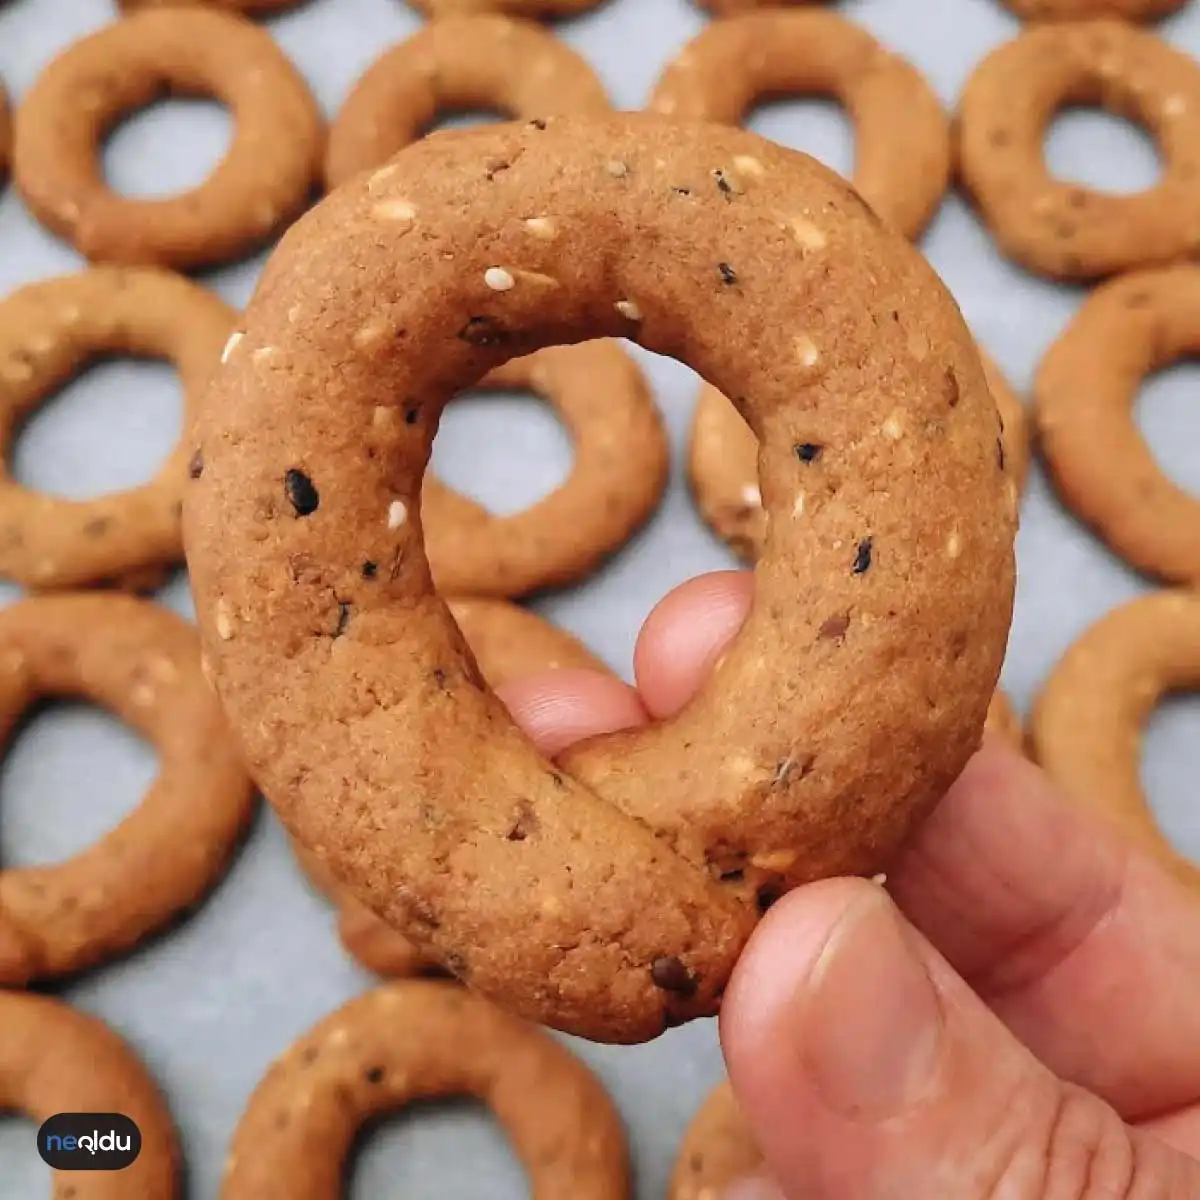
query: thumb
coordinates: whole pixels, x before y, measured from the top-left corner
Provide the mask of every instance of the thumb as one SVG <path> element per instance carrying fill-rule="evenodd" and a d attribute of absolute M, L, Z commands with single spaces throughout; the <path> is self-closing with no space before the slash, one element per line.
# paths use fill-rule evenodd
<path fill-rule="evenodd" d="M 882 889 L 859 880 L 835 880 L 798 889 L 775 905 L 743 954 L 722 1006 L 721 1029 L 731 1080 L 771 1173 L 787 1200 L 1002 1200 L 1095 1200 L 1132 1196 L 1151 1200 L 1200 1195 L 1200 1165 L 1128 1126 L 1100 1099 L 1053 1076 L 1011 1034 L 898 911 Z M 779 1195 L 762 1185 L 747 1184 L 746 1196 Z"/>

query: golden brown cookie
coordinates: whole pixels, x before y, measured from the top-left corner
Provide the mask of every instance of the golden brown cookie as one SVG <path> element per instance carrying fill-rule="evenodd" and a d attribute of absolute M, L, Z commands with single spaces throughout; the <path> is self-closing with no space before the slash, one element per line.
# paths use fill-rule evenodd
<path fill-rule="evenodd" d="M 522 676 L 553 669 L 588 670 L 607 673 L 609 668 L 574 637 L 530 611 L 504 601 L 479 599 L 450 601 L 448 607 L 489 686 L 496 687 Z M 294 840 L 291 845 L 302 868 L 316 887 L 338 904 L 338 930 L 343 947 L 365 968 L 383 977 L 400 978 L 440 969 L 403 937 L 341 886 L 317 855 Z"/>
<path fill-rule="evenodd" d="M 1119 20 L 1093 20 L 1035 25 L 993 51 L 976 68 L 963 90 L 957 123 L 959 175 L 1000 247 L 1023 266 L 1054 279 L 1083 280 L 1194 256 L 1200 244 L 1200 64 L 1159 37 Z M 1142 124 L 1155 139 L 1164 167 L 1155 187 L 1133 194 L 1111 194 L 1050 176 L 1042 145 L 1054 115 L 1071 104 L 1094 104 Z"/>
<path fill-rule="evenodd" d="M 556 18 L 576 15 L 598 6 L 604 0 L 408 0 L 411 5 L 428 16 L 441 19 L 448 17 L 494 12 L 529 18 Z"/>
<path fill-rule="evenodd" d="M 830 11 L 771 8 L 709 23 L 667 67 L 655 88 L 649 108 L 666 115 L 736 124 L 760 101 L 785 95 L 813 95 L 835 97 L 845 108 L 857 133 L 853 185 L 872 208 L 910 238 L 919 237 L 940 204 L 951 175 L 951 125 L 936 93 L 911 63 L 886 49 L 862 27 Z M 812 213 L 803 210 L 787 214 L 798 240 L 819 239 Z"/>
<path fill-rule="evenodd" d="M 736 1181 L 760 1169 L 763 1161 L 748 1124 L 742 1114 L 728 1081 L 724 1080 L 708 1096 L 689 1124 L 678 1152 L 668 1189 L 667 1200 L 717 1200 Z"/>
<path fill-rule="evenodd" d="M 21 423 L 32 411 L 100 354 L 112 353 L 166 358 L 180 374 L 187 413 L 192 411 L 220 356 L 237 315 L 218 296 L 179 276 L 155 269 L 96 268 L 30 284 L 0 300 L 0 574 L 29 588 L 50 589 L 110 582 L 135 589 L 160 583 L 165 570 L 182 560 L 180 511 L 191 451 L 181 442 L 146 484 L 82 501 L 53 496 L 26 487 L 15 479 L 6 463 Z"/>
<path fill-rule="evenodd" d="M 704 520 L 744 562 L 752 563 L 762 548 L 768 526 L 758 479 L 758 443 L 748 425 L 728 399 L 707 383 L 701 387 L 694 413 L 688 455 L 688 475 L 693 496 Z M 1024 405 L 991 357 L 980 349 L 985 376 L 999 412 L 1001 439 L 997 448 L 1018 497 L 1024 486 L 1030 455 L 1029 422 Z M 907 434 L 901 419 L 885 421 L 876 435 L 885 440 L 901 440 Z"/>
<path fill-rule="evenodd" d="M 1164 16 L 1182 7 L 1186 0 L 1004 0 L 1008 7 L 1025 21 L 1073 21 L 1108 17 L 1131 21 L 1148 21 Z"/>
<path fill-rule="evenodd" d="M 579 1200 L 627 1200 L 629 1189 L 626 1143 L 620 1120 L 604 1088 L 583 1063 L 541 1030 L 507 1014 L 483 999 L 446 982 L 412 980 L 380 986 L 348 1002 L 316 1025 L 277 1059 L 253 1094 L 233 1138 L 220 1200 L 335 1200 L 342 1195 L 344 1170 L 356 1135 L 369 1120 L 421 1100 L 470 1095 L 487 1106 L 504 1129 L 529 1176 L 531 1195 Z"/>
<path fill-rule="evenodd" d="M 237 348 L 214 379 L 192 436 L 206 463 L 186 502 L 188 556 L 205 647 L 255 774 L 292 834 L 322 855 L 363 901 L 474 987 L 528 1017 L 596 1039 L 635 1041 L 716 1009 L 728 975 L 763 908 L 789 887 L 827 875 L 879 873 L 978 747 L 1011 620 L 1015 507 L 1008 474 L 997 461 L 998 417 L 976 349 L 953 300 L 923 258 L 842 180 L 812 160 L 740 130 L 640 113 L 479 128 L 423 140 L 329 196 L 290 231 L 266 268 Z M 708 686 L 672 721 L 584 742 L 552 765 L 539 756 L 483 681 L 447 608 L 432 590 L 417 507 L 439 413 L 451 395 L 500 363 L 548 343 L 622 336 L 678 358 L 740 402 L 762 444 L 761 488 L 776 531 L 757 567 L 756 605 Z M 798 240 L 786 215 L 804 210 L 821 238 Z M 891 419 L 909 431 L 899 440 L 874 436 Z M 480 166 L 503 157 L 512 165 L 489 181 Z M 554 237 L 529 229 L 530 220 L 551 221 Z"/>
<path fill-rule="evenodd" d="M 379 166 L 404 146 L 419 138 L 440 113 L 457 110 L 488 109 L 511 117 L 532 119 L 560 113 L 601 113 L 612 109 L 603 85 L 584 57 L 537 24 L 490 13 L 471 16 L 449 16 L 427 24 L 409 39 L 388 49 L 366 70 L 347 97 L 331 129 L 325 164 L 326 181 L 333 188 L 360 170 Z"/>
<path fill-rule="evenodd" d="M 1156 704 L 1169 692 L 1200 689 L 1200 595 L 1190 591 L 1167 590 L 1142 597 L 1115 609 L 1091 627 L 1071 646 L 1055 668 L 1036 701 L 1031 720 L 1032 747 L 1038 761 L 1075 800 L 1108 821 L 1140 849 L 1154 857 L 1183 882 L 1200 891 L 1200 865 L 1184 858 L 1163 835 L 1143 789 L 1139 773 L 1141 733 Z"/>
<path fill-rule="evenodd" d="M 132 1118 L 141 1134 L 141 1150 L 131 1165 L 119 1171 L 53 1171 L 53 1200 L 173 1200 L 181 1194 L 181 1161 L 174 1125 L 161 1092 L 129 1046 L 101 1021 L 50 997 L 0 990 L 0 1110 L 20 1112 L 38 1125 L 60 1113 L 116 1113 Z"/>
<path fill-rule="evenodd" d="M 1200 584 L 1200 501 L 1166 477 L 1135 423 L 1133 412 L 1139 386 L 1149 374 L 1184 356 L 1200 352 L 1200 266 L 1183 266 L 1148 272 L 1133 273 L 1099 287 L 1087 297 L 1071 323 L 1045 356 L 1035 378 L 1035 415 L 1041 447 L 1049 473 L 1063 501 L 1120 556 L 1143 572 L 1171 582 Z"/>
<path fill-rule="evenodd" d="M 24 199 L 39 220 L 93 261 L 188 268 L 218 263 L 247 253 L 287 224 L 306 205 L 311 184 L 320 171 L 324 124 L 306 82 L 264 29 L 233 13 L 195 6 L 168 6 L 136 12 L 72 44 L 45 68 L 23 100 L 16 121 L 13 177 Z M 104 179 L 99 147 L 107 131 L 124 117 L 166 93 L 210 96 L 228 105 L 234 117 L 233 143 L 203 184 L 172 196 L 152 199 L 125 197 L 113 192 Z"/>
<path fill-rule="evenodd" d="M 118 955 L 188 911 L 210 891 L 222 875 L 252 814 L 254 793 L 213 691 L 202 676 L 196 631 L 183 619 L 149 602 L 115 594 L 82 593 L 24 600 L 0 612 L 0 737 L 7 738 L 33 704 L 43 698 L 81 697 L 108 709 L 156 746 L 160 760 L 159 775 L 136 808 L 93 846 L 67 860 L 50 865 L 0 870 L 0 985 L 16 985 L 70 974 Z"/>

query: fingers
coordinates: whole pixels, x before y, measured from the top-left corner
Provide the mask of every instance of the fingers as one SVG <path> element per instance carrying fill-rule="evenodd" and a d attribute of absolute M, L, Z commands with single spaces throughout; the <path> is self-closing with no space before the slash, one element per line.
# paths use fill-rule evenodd
<path fill-rule="evenodd" d="M 1064 798 L 1041 771 L 1001 746 L 990 742 L 971 764 L 889 873 L 888 887 L 900 908 L 1008 1025 L 1054 1072 L 1100 1095 L 1131 1121 L 1171 1110 L 1200 1096 L 1200 1007 L 1195 1000 L 1195 982 L 1200 976 L 1200 899 Z"/>
<path fill-rule="evenodd" d="M 563 669 L 545 671 L 506 683 L 495 690 L 516 722 L 546 757 L 553 758 L 574 743 L 596 735 L 646 724 L 649 718 L 637 692 L 615 677 L 588 670 Z"/>
<path fill-rule="evenodd" d="M 652 611 L 641 629 L 634 656 L 635 676 L 647 711 L 655 718 L 666 718 L 678 712 L 700 688 L 749 613 L 753 592 L 753 574 L 745 571 L 723 571 L 697 577 L 669 592 Z"/>
<path fill-rule="evenodd" d="M 773 907 L 746 948 L 722 1005 L 721 1032 L 733 1085 L 763 1151 L 768 1169 L 789 1200 L 952 1196 L 957 1200 L 1047 1200 L 1051 1197 L 1184 1196 L 1200 1190 L 1200 1165 L 1146 1134 L 1131 1131 L 1103 1101 L 1054 1077 L 1002 1024 L 917 931 L 908 925 L 882 889 L 857 880 L 837 880 L 798 889 Z"/>

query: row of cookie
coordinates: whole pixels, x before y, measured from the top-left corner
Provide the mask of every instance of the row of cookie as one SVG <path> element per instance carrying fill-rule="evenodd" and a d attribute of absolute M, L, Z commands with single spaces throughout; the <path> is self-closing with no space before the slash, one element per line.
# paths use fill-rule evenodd
<path fill-rule="evenodd" d="M 444 18 L 379 56 L 354 87 L 332 128 L 326 150 L 322 118 L 303 79 L 266 32 L 233 15 L 192 9 L 140 13 L 76 42 L 45 69 L 17 111 L 14 163 L 15 181 L 35 215 L 93 260 L 192 267 L 234 258 L 280 230 L 302 211 L 319 172 L 330 187 L 382 162 L 410 142 L 442 111 L 482 106 L 526 118 L 604 111 L 612 107 L 597 77 L 582 57 L 536 25 L 496 16 Z M 759 99 L 782 94 L 824 94 L 838 99 L 855 118 L 858 146 L 854 185 L 877 212 L 912 239 L 920 235 L 938 208 L 957 162 L 958 175 L 1002 247 L 1024 266 L 1056 279 L 1086 279 L 1189 257 L 1200 236 L 1190 216 L 1200 203 L 1200 64 L 1155 35 L 1111 20 L 1067 22 L 1031 28 L 985 57 L 966 84 L 954 129 L 935 92 L 916 69 L 855 24 L 831 12 L 769 10 L 712 22 L 667 66 L 648 103 L 651 110 L 679 117 L 737 123 Z M 230 153 L 201 186 L 170 199 L 133 201 L 112 193 L 98 169 L 98 141 L 113 121 L 150 100 L 163 85 L 214 94 L 233 108 L 239 119 Z M 1167 165 L 1159 185 L 1134 196 L 1113 196 L 1052 179 L 1040 149 L 1046 127 L 1056 111 L 1083 90 L 1103 105 L 1128 108 L 1156 135 Z"/>

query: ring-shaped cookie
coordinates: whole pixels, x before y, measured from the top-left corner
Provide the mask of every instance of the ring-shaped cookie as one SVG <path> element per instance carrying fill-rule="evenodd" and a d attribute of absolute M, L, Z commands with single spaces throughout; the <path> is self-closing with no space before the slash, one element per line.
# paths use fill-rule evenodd
<path fill-rule="evenodd" d="M 446 982 L 410 980 L 379 986 L 355 998 L 322 1020 L 278 1058 L 253 1093 L 232 1140 L 220 1200 L 337 1200 L 341 1195 L 345 1163 L 357 1134 L 368 1121 L 418 1100 L 471 1096 L 486 1105 L 498 1120 L 527 1171 L 533 1195 L 578 1200 L 628 1200 L 627 1148 L 620 1120 L 605 1090 L 585 1064 L 543 1031 L 504 1012 L 482 998 Z"/>
<path fill-rule="evenodd" d="M 211 384 L 194 434 L 206 465 L 185 501 L 187 550 L 205 647 L 253 771 L 292 834 L 319 853 L 368 905 L 479 990 L 531 1018 L 600 1040 L 637 1040 L 716 1009 L 730 971 L 763 908 L 789 887 L 826 875 L 879 873 L 977 748 L 1011 620 L 1015 507 L 996 453 L 997 414 L 974 343 L 954 302 L 921 255 L 816 161 L 734 128 L 629 113 L 474 129 L 418 142 L 392 159 L 381 182 L 359 176 L 305 215 L 272 258 L 246 315 L 244 338 Z M 737 401 L 762 442 L 761 490 L 772 521 L 749 617 L 707 687 L 673 720 L 584 742 L 552 765 L 539 756 L 485 684 L 429 574 L 417 505 L 439 413 L 450 396 L 505 360 L 549 343 L 622 336 L 681 359 Z M 779 215 L 804 211 L 820 226 L 822 249 L 798 243 Z M 912 436 L 898 443 L 872 437 L 900 397 Z M 489 183 L 478 167 L 499 156 L 514 164 Z M 821 638 L 821 628 L 851 612 L 845 638 Z M 530 232 L 529 219 L 553 219 L 555 239 Z M 375 352 L 362 347 L 363 329 L 382 330 Z M 513 277 L 514 287 L 494 290 L 494 271 Z"/>
<path fill-rule="evenodd" d="M 701 385 L 692 422 L 688 452 L 688 479 L 698 509 L 706 523 L 744 562 L 753 563 L 766 537 L 767 521 L 758 480 L 758 443 L 748 425 L 728 399 L 711 385 Z M 992 358 L 980 349 L 984 372 L 999 413 L 1000 435 L 996 453 L 1009 473 L 1018 498 L 1025 485 L 1030 455 L 1029 419 L 1024 405 Z M 883 423 L 876 435 L 887 440 L 902 440 L 908 432 L 900 415 Z"/>
<path fill-rule="evenodd" d="M 912 64 L 888 50 L 862 27 L 830 11 L 755 11 L 710 23 L 667 65 L 652 94 L 649 109 L 666 115 L 736 124 L 760 101 L 781 96 L 828 95 L 842 103 L 855 127 L 856 145 L 853 185 L 870 206 L 909 238 L 917 238 L 939 208 L 952 172 L 950 122 L 936 93 Z M 809 212 L 789 213 L 799 243 L 820 242 L 819 224 Z"/>
<path fill-rule="evenodd" d="M 36 590 L 110 582 L 135 589 L 160 582 L 165 570 L 182 559 L 180 511 L 189 468 L 187 447 L 181 441 L 147 483 L 85 500 L 52 496 L 24 486 L 14 478 L 6 461 L 21 422 L 59 387 L 76 375 L 94 356 L 109 353 L 167 358 L 179 373 L 185 402 L 185 423 L 218 361 L 237 315 L 217 295 L 175 274 L 148 268 L 94 268 L 28 285 L 0 301 L 0 575 Z"/>
<path fill-rule="evenodd" d="M 689 1123 L 679 1148 L 667 1191 L 667 1200 L 717 1200 L 737 1181 L 761 1169 L 763 1158 L 728 1081 L 723 1079 L 708 1095 Z"/>
<path fill-rule="evenodd" d="M 1150 21 L 1166 15 L 1182 7 L 1188 0 L 1003 0 L 1016 15 L 1027 21 L 1075 21 L 1098 18 L 1112 18 L 1130 21 Z"/>
<path fill-rule="evenodd" d="M 1170 692 L 1200 689 L 1200 594 L 1182 590 L 1167 590 L 1141 597 L 1112 611 L 1084 632 L 1057 664 L 1036 700 L 1031 721 L 1031 740 L 1037 760 L 1075 800 L 1108 821 L 1140 849 L 1154 857 L 1184 883 L 1200 892 L 1200 863 L 1189 861 L 1170 843 L 1160 827 L 1142 787 L 1139 770 L 1142 731 L 1155 706 Z"/>
<path fill-rule="evenodd" d="M 958 128 L 958 173 L 999 246 L 1020 264 L 1051 279 L 1084 280 L 1194 256 L 1200 248 L 1200 69 L 1195 60 L 1154 34 L 1119 20 L 1093 20 L 1032 26 L 988 55 L 969 78 L 960 101 Z M 1071 104 L 1094 104 L 1142 124 L 1154 137 L 1164 163 L 1157 185 L 1134 194 L 1110 194 L 1050 176 L 1042 143 L 1056 112 Z"/>
<path fill-rule="evenodd" d="M 118 594 L 81 593 L 41 597 L 20 602 L 0 612 L 0 737 L 10 737 L 18 721 L 37 700 L 47 697 L 80 697 L 105 707 L 155 745 L 161 758 L 158 776 L 137 807 L 94 845 L 65 861 L 43 866 L 0 869 L 0 985 L 11 986 L 66 975 L 115 957 L 174 920 L 201 900 L 223 874 L 253 811 L 254 792 L 213 691 L 202 676 L 196 631 L 183 619 L 149 602 Z"/>
<path fill-rule="evenodd" d="M 173 1121 L 161 1092 L 129 1045 L 104 1023 L 51 997 L 0 990 L 0 1111 L 17 1111 L 39 1124 L 59 1113 L 118 1113 L 133 1119 L 141 1135 L 141 1150 L 131 1165 L 119 1171 L 53 1171 L 53 1200 L 173 1200 L 180 1195 L 181 1157 Z"/>
<path fill-rule="evenodd" d="M 171 6 L 136 12 L 72 44 L 42 71 L 17 111 L 13 171 L 18 190 L 39 220 L 93 261 L 188 268 L 219 263 L 250 251 L 287 223 L 306 205 L 310 188 L 319 173 L 323 146 L 323 121 L 305 81 L 266 31 L 242 16 L 207 8 Z M 164 198 L 132 198 L 113 192 L 103 177 L 99 146 L 108 130 L 123 117 L 166 93 L 212 96 L 231 108 L 234 126 L 231 147 L 203 183 Z"/>
<path fill-rule="evenodd" d="M 1046 354 L 1035 377 L 1035 417 L 1041 449 L 1051 478 L 1064 503 L 1126 561 L 1147 574 L 1172 582 L 1200 584 L 1200 500 L 1167 478 L 1136 425 L 1133 414 L 1139 386 L 1149 374 L 1188 354 L 1200 353 L 1200 267 L 1189 265 L 1127 275 L 1095 289 L 1085 300 L 1068 327 Z"/>
<path fill-rule="evenodd" d="M 377 167 L 420 136 L 441 111 L 487 109 L 512 117 L 532 119 L 555 114 L 606 112 L 612 107 L 601 82 L 584 57 L 539 25 L 495 14 L 441 18 L 423 27 L 414 36 L 384 52 L 356 82 L 331 128 L 325 162 L 325 178 L 332 188 L 360 170 Z M 493 172 L 505 170 L 508 164 L 497 162 L 484 169 Z"/>
<path fill-rule="evenodd" d="M 547 670 L 588 670 L 608 674 L 607 666 L 574 637 L 529 610 L 497 599 L 449 600 L 448 607 L 488 684 L 494 688 L 520 677 Z M 406 937 L 386 923 L 339 884 L 317 856 L 295 840 L 291 845 L 301 866 L 315 886 L 338 905 L 338 933 L 344 949 L 366 969 L 385 978 L 403 978 L 440 969 Z"/>
<path fill-rule="evenodd" d="M 411 5 L 431 18 L 443 19 L 456 16 L 476 15 L 486 13 L 499 13 L 532 19 L 552 19 L 574 16 L 594 8 L 605 0 L 408 0 Z"/>

